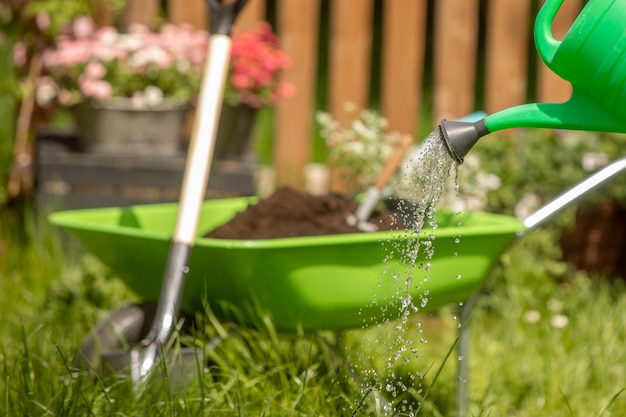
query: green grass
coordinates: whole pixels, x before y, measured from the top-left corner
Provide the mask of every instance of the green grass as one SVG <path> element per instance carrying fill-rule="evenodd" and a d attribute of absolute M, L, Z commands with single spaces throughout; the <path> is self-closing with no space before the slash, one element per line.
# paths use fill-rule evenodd
<path fill-rule="evenodd" d="M 15 229 L 16 221 L 5 216 L 0 232 L 0 333 L 0 414 L 10 416 L 86 416 L 90 415 L 149 416 L 383 416 L 382 393 L 361 386 L 355 372 L 372 386 L 396 392 L 397 415 L 409 415 L 410 408 L 425 416 L 454 416 L 455 367 L 459 359 L 453 349 L 459 324 L 457 306 L 449 306 L 436 314 L 412 316 L 399 334 L 395 322 L 368 329 L 358 329 L 341 334 L 326 332 L 299 334 L 281 334 L 275 331 L 270 317 L 258 310 L 256 326 L 244 328 L 220 321 L 209 310 L 199 313 L 194 334 L 181 336 L 175 344 L 203 346 L 220 335 L 225 339 L 216 349 L 206 349 L 207 366 L 184 387 L 172 387 L 162 378 L 149 381 L 141 395 L 133 395 L 128 379 L 122 376 L 92 376 L 73 367 L 72 359 L 85 334 L 109 311 L 133 299 L 133 295 L 90 254 L 83 253 L 74 241 L 27 215 L 25 228 Z M 622 284 L 577 272 L 559 260 L 553 234 L 548 230 L 537 230 L 516 241 L 493 272 L 488 289 L 479 299 L 471 319 L 471 346 L 470 365 L 470 411 L 472 416 L 626 416 L 626 345 L 626 293 Z M 562 329 L 551 323 L 554 316 L 569 319 Z M 396 358 L 394 354 L 403 345 L 408 349 Z"/>

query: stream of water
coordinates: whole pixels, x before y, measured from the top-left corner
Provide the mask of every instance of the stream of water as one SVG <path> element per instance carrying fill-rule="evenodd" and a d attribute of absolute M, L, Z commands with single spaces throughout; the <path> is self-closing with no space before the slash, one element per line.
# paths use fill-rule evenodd
<path fill-rule="evenodd" d="M 368 357 L 359 359 L 354 371 L 364 376 L 364 395 L 378 394 L 377 401 L 384 397 L 392 399 L 391 403 L 379 405 L 386 415 L 394 415 L 399 412 L 408 416 L 415 416 L 415 403 L 406 394 L 413 389 L 412 397 L 420 397 L 422 375 L 409 375 L 408 379 L 401 380 L 396 373 L 399 369 L 420 356 L 418 346 L 428 341 L 421 336 L 417 342 L 414 334 L 422 334 L 421 324 L 409 319 L 413 314 L 427 307 L 429 297 L 428 290 L 416 291 L 422 284 L 430 279 L 431 260 L 435 252 L 435 236 L 432 232 L 438 228 L 435 214 L 440 197 L 452 172 L 456 170 L 456 164 L 449 153 L 438 128 L 424 141 L 406 169 L 404 181 L 410 185 L 410 192 L 399 205 L 399 216 L 406 229 L 396 233 L 406 234 L 396 241 L 385 242 L 387 255 L 385 260 L 386 270 L 384 275 L 391 278 L 392 284 L 386 282 L 379 285 L 384 293 L 390 290 L 384 286 L 393 285 L 391 300 L 386 295 L 372 302 L 378 305 L 384 318 L 393 320 L 394 326 L 391 332 L 377 331 L 374 339 L 366 341 L 375 352 Z M 378 323 L 379 329 L 387 329 L 390 325 Z M 389 308 L 390 302 L 395 307 Z M 381 363 L 384 370 L 380 371 Z"/>

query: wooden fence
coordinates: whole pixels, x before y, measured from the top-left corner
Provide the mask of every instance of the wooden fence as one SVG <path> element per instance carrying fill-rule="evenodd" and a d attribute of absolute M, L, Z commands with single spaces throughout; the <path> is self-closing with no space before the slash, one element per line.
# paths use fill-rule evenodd
<path fill-rule="evenodd" d="M 391 129 L 414 134 L 436 127 L 441 118 L 453 119 L 480 109 L 489 113 L 529 101 L 563 101 L 569 97 L 571 87 L 546 69 L 537 57 L 532 39 L 532 25 L 541 0 L 250 0 L 236 25 L 245 30 L 259 20 L 273 20 L 283 46 L 293 59 L 293 65 L 284 75 L 285 79 L 295 84 L 298 95 L 277 105 L 275 124 L 275 164 L 278 185 L 291 185 L 303 189 L 305 165 L 310 161 L 314 116 L 321 63 L 325 63 L 326 109 L 344 124 L 349 117 L 343 110 L 345 102 L 350 101 L 360 108 L 369 108 L 374 88 L 378 88 L 379 110 L 389 120 Z M 128 0 L 129 6 L 125 15 L 126 20 L 154 25 L 159 12 L 173 23 L 187 22 L 201 28 L 207 28 L 208 11 L 204 0 Z M 555 20 L 553 30 L 556 37 L 562 36 L 582 7 L 583 0 L 566 0 Z M 328 32 L 320 35 L 320 28 L 328 28 Z M 164 3 L 165 10 L 158 9 Z"/>

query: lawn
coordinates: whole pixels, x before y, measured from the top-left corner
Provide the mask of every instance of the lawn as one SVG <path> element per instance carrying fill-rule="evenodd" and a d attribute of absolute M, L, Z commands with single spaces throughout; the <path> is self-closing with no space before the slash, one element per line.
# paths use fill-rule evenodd
<path fill-rule="evenodd" d="M 85 253 L 76 242 L 28 211 L 24 218 L 24 227 L 16 228 L 17 220 L 4 215 L 0 235 L 0 371 L 0 414 L 10 416 L 158 415 L 265 416 L 384 416 L 384 399 L 396 402 L 396 415 L 453 416 L 454 410 L 455 369 L 458 361 L 469 361 L 470 414 L 476 416 L 626 416 L 626 360 L 625 346 L 626 295 L 623 282 L 578 272 L 560 260 L 553 229 L 538 229 L 517 240 L 501 259 L 471 316 L 471 355 L 460 359 L 453 350 L 458 324 L 458 306 L 450 306 L 434 314 L 413 316 L 397 331 L 398 322 L 338 333 L 279 334 L 273 327 L 270 316 L 259 310 L 255 327 L 241 328 L 215 318 L 209 310 L 198 313 L 195 333 L 180 336 L 173 349 L 180 344 L 203 346 L 220 334 L 225 339 L 218 348 L 206 351 L 208 365 L 186 385 L 175 387 L 160 377 L 148 382 L 141 393 L 133 393 L 125 376 L 93 376 L 72 366 L 73 357 L 84 336 L 105 313 L 135 298 L 92 254 Z"/>

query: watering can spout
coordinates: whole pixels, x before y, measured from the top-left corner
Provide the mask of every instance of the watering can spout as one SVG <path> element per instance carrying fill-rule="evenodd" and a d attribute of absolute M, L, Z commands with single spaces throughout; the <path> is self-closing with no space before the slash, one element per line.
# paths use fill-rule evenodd
<path fill-rule="evenodd" d="M 459 163 L 463 163 L 463 158 L 482 136 L 501 130 L 511 128 L 543 128 L 607 132 L 626 133 L 626 119 L 619 119 L 599 106 L 593 101 L 588 99 L 584 96 L 574 93 L 569 101 L 562 103 L 534 103 L 521 105 L 500 111 L 474 123 L 442 121 L 439 128 L 442 136 L 452 157 Z"/>
<path fill-rule="evenodd" d="M 457 163 L 462 164 L 465 156 L 481 137 L 489 133 L 484 118 L 476 122 L 452 121 L 442 120 L 439 127 L 440 133 L 451 156 Z"/>

